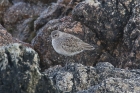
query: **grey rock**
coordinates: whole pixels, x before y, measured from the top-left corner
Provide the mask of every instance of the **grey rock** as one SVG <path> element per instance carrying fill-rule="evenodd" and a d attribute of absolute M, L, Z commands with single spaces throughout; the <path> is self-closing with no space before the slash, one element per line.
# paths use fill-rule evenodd
<path fill-rule="evenodd" d="M 126 47 L 127 51 L 128 51 L 130 52 L 126 55 L 128 55 L 125 60 L 125 64 L 130 68 L 140 68 L 140 63 L 139 65 L 140 59 L 140 15 L 139 17 L 140 13 L 140 3 L 138 4 L 134 7 L 132 11 L 132 15 L 129 20 L 128 23 L 124 29 L 123 40 L 124 42 L 123 43 Z"/>
<path fill-rule="evenodd" d="M 56 0 L 10 0 L 14 3 L 23 2 L 29 3 L 33 3 L 35 4 L 42 3 L 47 4 L 52 3 L 58 1 Z"/>
<path fill-rule="evenodd" d="M 12 35 L 9 33 L 7 31 L 0 23 L 0 46 L 6 45 L 12 43 L 13 41 Z"/>
<path fill-rule="evenodd" d="M 27 35 L 31 33 L 29 33 L 30 32 L 32 31 L 32 33 L 34 29 L 33 25 L 34 27 L 33 23 L 35 19 L 39 16 L 41 12 L 45 10 L 46 6 L 44 5 L 45 6 L 41 6 L 33 4 L 31 4 L 22 2 L 18 2 L 20 3 L 17 3 L 12 6 L 8 9 L 6 11 L 4 14 L 3 21 L 3 23 L 6 29 L 11 33 L 13 37 L 18 37 L 18 36 L 21 32 L 22 34 L 21 29 L 25 31 L 26 31 L 26 33 Z M 25 27 L 25 25 L 33 28 L 28 30 L 30 31 L 28 32 L 28 31 L 27 27 Z M 24 27 L 26 28 L 24 29 L 19 27 L 22 25 Z M 28 19 L 29 21 L 31 17 L 33 20 L 27 22 Z M 26 40 L 26 37 L 25 38 Z"/>
<path fill-rule="evenodd" d="M 135 93 L 139 93 L 140 89 L 140 82 L 139 84 L 140 78 L 140 74 L 139 70 L 128 70 L 117 68 L 113 68 L 115 67 L 111 64 L 107 62 L 101 63 L 103 62 L 99 63 L 94 67 L 88 66 L 84 66 L 81 64 L 74 63 L 70 63 L 64 67 L 58 66 L 53 67 L 46 70 L 44 73 L 46 73 L 49 78 L 53 81 L 53 85 L 55 86 L 55 91 L 57 91 L 56 93 L 77 93 L 117 93 L 126 93 L 130 92 Z"/>
<path fill-rule="evenodd" d="M 139 5 L 140 1 L 138 0 L 108 0 L 98 0 L 100 4 L 98 7 L 96 7 L 87 3 L 83 2 L 80 3 L 73 9 L 72 16 L 75 19 L 73 20 L 79 21 L 88 27 L 94 32 L 96 33 L 96 37 L 98 38 L 101 43 L 101 45 L 103 48 L 103 52 L 102 52 L 98 61 L 103 62 L 105 61 L 110 62 L 116 67 L 123 68 L 139 68 L 139 61 L 140 63 L 139 56 L 139 51 L 138 53 L 139 47 L 138 49 L 139 41 L 139 15 L 139 9 L 140 11 Z"/>
<path fill-rule="evenodd" d="M 30 18 L 26 19 L 23 23 L 17 25 L 17 28 L 18 32 L 16 36 L 16 38 L 17 38 L 22 41 L 25 42 L 26 42 L 30 43 L 33 38 L 35 37 L 36 33 L 34 30 L 33 26 L 34 24 L 34 20 L 36 19 L 32 18 Z"/>
<path fill-rule="evenodd" d="M 122 34 L 123 30 L 123 29 L 127 23 L 131 14 L 130 14 L 132 11 L 130 7 L 130 5 L 133 9 L 135 6 L 135 5 L 139 3 L 139 0 L 131 1 L 133 0 L 121 0 L 117 2 L 116 0 L 110 1 L 105 1 L 107 0 L 101 1 L 99 0 L 100 3 L 99 8 L 96 8 L 96 7 L 83 2 L 78 4 L 74 9 L 73 12 L 73 18 L 77 21 L 81 21 L 79 22 L 83 23 L 91 29 L 97 34 L 99 39 L 104 41 L 101 43 L 104 44 L 106 46 L 110 46 L 110 44 L 111 42 L 114 47 L 115 45 L 114 43 L 118 41 Z M 111 48 L 107 50 L 109 50 L 113 47 L 108 47 Z"/>
<path fill-rule="evenodd" d="M 0 23 L 0 46 L 9 45 L 7 44 L 16 43 L 20 43 L 25 46 L 31 47 L 34 48 L 28 43 L 23 42 L 16 38 L 12 37 L 13 36 L 9 33 L 8 32 Z"/>
<path fill-rule="evenodd" d="M 53 4 L 51 5 L 41 13 L 39 17 L 35 20 L 34 25 L 34 30 L 37 31 L 49 21 L 53 19 L 55 19 L 59 18 L 59 17 L 62 13 L 62 12 L 64 9 L 65 8 L 64 5 L 58 4 Z"/>
<path fill-rule="evenodd" d="M 22 93 L 35 93 L 36 89 L 36 85 L 37 85 L 39 80 L 41 77 L 41 73 L 39 71 L 39 67 L 38 62 L 39 64 L 39 59 L 37 54 L 33 49 L 26 47 L 22 46 L 21 44 L 15 43 L 16 44 L 11 44 L 8 46 L 4 46 L 0 48 L 0 92 L 3 93 Z"/>
<path fill-rule="evenodd" d="M 83 64 L 86 65 L 90 66 L 95 64 L 101 52 L 101 48 L 99 43 L 98 45 L 98 40 L 95 36 L 95 33 L 94 33 L 89 29 L 85 26 L 83 25 L 79 22 L 75 21 L 70 17 L 67 16 L 62 18 L 51 20 L 44 26 L 40 29 L 39 29 L 37 34 L 33 40 L 32 41 L 32 46 L 34 46 L 34 48 L 39 54 L 41 62 L 41 68 L 43 69 L 47 68 L 51 66 L 58 65 L 63 65 L 67 62 L 65 61 L 72 62 L 78 62 Z M 53 48 L 51 43 L 51 39 L 50 36 L 52 31 L 54 31 L 55 30 L 59 30 L 63 32 L 69 33 L 73 35 L 74 35 L 82 40 L 87 43 L 91 45 L 95 45 L 96 49 L 92 51 L 84 51 L 84 52 L 72 57 L 66 57 L 57 53 Z"/>
<path fill-rule="evenodd" d="M 12 4 L 13 3 L 9 2 L 9 0 L 0 0 L 0 25 L 3 21 L 3 16 L 5 12 Z"/>
<path fill-rule="evenodd" d="M 99 63 L 94 67 L 90 66 L 85 66 L 81 64 L 74 63 L 70 63 L 63 67 L 59 65 L 50 68 L 45 70 L 44 72 L 40 72 L 39 63 L 39 58 L 37 53 L 32 49 L 28 47 L 26 47 L 20 44 L 15 43 L 7 46 L 4 46 L 0 48 L 0 93 L 30 93 L 77 93 L 75 92 L 82 93 L 106 93 L 118 93 L 129 93 L 127 92 L 139 93 L 140 89 L 140 82 L 139 84 L 140 78 L 140 70 L 138 69 L 128 70 L 117 68 L 113 68 L 115 67 L 111 64 L 107 62 L 101 63 L 103 62 Z"/>
<path fill-rule="evenodd" d="M 134 79 L 129 79 L 115 78 L 109 78 L 103 81 L 98 85 L 92 87 L 87 90 L 76 92 L 79 93 L 139 93 L 140 89 L 140 82 L 139 84 L 140 78 Z"/>

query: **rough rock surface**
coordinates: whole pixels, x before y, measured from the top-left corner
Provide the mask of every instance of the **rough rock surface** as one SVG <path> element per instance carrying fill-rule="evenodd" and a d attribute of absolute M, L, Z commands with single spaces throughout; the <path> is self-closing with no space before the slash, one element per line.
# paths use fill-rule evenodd
<path fill-rule="evenodd" d="M 12 6 L 4 13 L 3 22 L 6 29 L 11 33 L 13 37 L 16 37 L 25 42 L 29 42 L 31 41 L 30 39 L 31 37 L 31 40 L 35 33 L 34 30 L 34 23 L 33 25 L 35 18 L 36 20 L 37 16 L 39 16 L 40 13 L 45 10 L 46 6 L 45 5 L 43 6 L 36 5 L 22 2 L 18 2 L 20 3 L 17 3 Z"/>
<path fill-rule="evenodd" d="M 135 93 L 139 93 L 140 89 L 140 48 L 140 0 L 97 0 L 97 2 L 92 1 L 88 0 L 58 0 L 57 3 L 47 4 L 54 1 L 52 0 L 0 0 L 0 25 L 0 46 L 1 46 L 0 51 L 0 93 L 61 93 L 65 92 L 72 93 L 78 92 L 79 93 L 126 93 L 130 92 Z M 50 33 L 54 30 L 58 30 L 72 34 L 78 37 L 84 41 L 96 47 L 94 51 L 85 51 L 79 54 L 72 57 L 67 57 L 60 55 L 53 50 L 51 43 Z M 25 46 L 31 47 L 30 44 L 24 42 L 30 42 L 34 48 L 38 52 L 39 58 L 35 51 Z M 20 44 L 9 44 L 15 42 L 22 43 Z M 131 70 L 122 69 L 121 68 L 135 69 Z M 64 66 L 66 62 L 70 63 Z M 97 63 L 99 62 L 105 62 L 103 63 Z M 8 44 L 11 45 L 4 46 Z M 91 67 L 94 65 L 96 67 Z M 39 65 L 41 68 L 40 70 Z"/>
<path fill-rule="evenodd" d="M 140 70 L 140 3 L 134 7 L 132 13 L 133 11 L 132 15 L 129 20 L 127 25 L 126 26 L 124 30 L 123 38 L 124 42 L 123 43 L 126 47 L 128 53 L 128 51 L 130 52 L 126 55 L 125 53 L 125 58 L 126 56 L 125 60 L 127 60 L 123 62 L 124 65 L 124 62 L 128 62 L 127 63 L 126 65 L 130 68 L 139 68 Z"/>
<path fill-rule="evenodd" d="M 58 92 L 59 93 L 67 92 L 68 93 L 77 93 L 75 92 L 82 93 L 126 93 L 130 92 L 135 93 L 139 93 L 140 89 L 140 82 L 139 84 L 140 78 L 139 79 L 140 75 L 139 70 L 128 70 L 117 68 L 113 68 L 115 67 L 111 64 L 107 62 L 103 62 L 105 63 L 96 63 L 98 64 L 94 67 L 90 66 L 83 66 L 82 64 L 72 63 L 71 63 L 64 67 L 56 66 L 45 71 L 44 73 L 46 73 L 52 80 L 55 87 Z M 84 90 L 86 91 L 81 91 Z"/>
<path fill-rule="evenodd" d="M 50 21 L 44 26 L 39 31 L 37 35 L 32 42 L 32 46 L 34 46 L 34 49 L 38 52 L 41 57 L 41 67 L 43 68 L 47 68 L 44 66 L 50 66 L 58 64 L 65 64 L 65 63 L 70 61 L 71 62 L 78 62 L 87 65 L 92 65 L 96 63 L 96 59 L 98 58 L 101 51 L 100 45 L 101 44 L 97 41 L 99 40 L 95 37 L 95 33 L 94 33 L 89 29 L 85 26 L 83 25 L 79 22 L 72 20 L 72 18 L 70 17 L 66 17 L 59 19 L 55 19 Z M 55 52 L 51 44 L 51 40 L 50 35 L 51 31 L 56 30 L 56 29 L 72 34 L 79 37 L 79 38 L 88 43 L 89 43 L 94 46 L 97 47 L 95 51 L 84 51 L 84 52 L 72 57 L 66 57 Z M 97 45 L 98 43 L 100 44 L 98 45 Z"/>
<path fill-rule="evenodd" d="M 0 23 L 0 46 L 9 45 L 7 44 L 16 43 L 20 43 L 24 45 L 25 46 L 27 46 L 33 48 L 29 43 L 23 42 L 16 38 L 12 37 L 13 36 L 9 33 L 7 31 Z"/>
<path fill-rule="evenodd" d="M 3 16 L 5 12 L 12 4 L 13 3 L 9 2 L 9 0 L 0 0 L 0 23 L 2 23 Z"/>
<path fill-rule="evenodd" d="M 6 29 L 0 24 L 0 46 L 6 45 L 12 43 L 13 42 L 13 38 L 10 33 L 8 33 Z"/>
<path fill-rule="evenodd" d="M 135 42 L 140 40 L 134 36 L 136 36 L 135 34 L 140 32 L 136 29 L 140 27 L 139 22 L 139 12 L 140 10 L 139 5 L 140 1 L 138 0 L 109 0 L 111 1 L 103 0 L 104 1 L 99 0 L 98 4 L 94 2 L 88 2 L 90 3 L 84 2 L 82 2 L 77 5 L 74 9 L 72 15 L 74 19 L 74 20 L 79 21 L 88 27 L 94 32 L 96 33 L 96 36 L 99 40 L 103 48 L 103 52 L 102 52 L 98 61 L 104 61 L 113 62 L 112 64 L 117 67 L 124 68 L 139 68 L 139 63 L 140 61 L 138 57 L 139 56 L 137 44 L 136 46 L 136 42 L 135 45 L 133 43 L 133 39 L 135 38 Z M 137 32 L 132 36 L 132 35 L 131 31 L 132 33 Z M 134 22 L 131 21 L 135 18 Z M 133 49 L 131 48 L 133 44 L 133 47 L 134 45 Z M 135 23 L 136 20 L 136 25 Z"/>
<path fill-rule="evenodd" d="M 43 26 L 49 21 L 53 19 L 55 19 L 59 18 L 59 17 L 62 13 L 63 9 L 64 11 L 65 6 L 61 4 L 53 4 L 50 6 L 41 13 L 39 17 L 35 20 L 34 25 L 34 30 L 36 31 Z"/>
<path fill-rule="evenodd" d="M 40 72 L 39 63 L 40 61 L 38 55 L 35 51 L 28 47 L 23 46 L 20 44 L 16 43 L 5 46 L 4 46 L 0 48 L 0 93 L 66 93 L 64 92 L 71 93 L 105 93 L 117 93 L 126 93 L 130 92 L 135 93 L 139 93 L 140 89 L 140 70 L 138 69 L 132 70 L 128 70 L 117 68 L 113 68 L 115 67 L 111 64 L 107 62 L 101 63 L 103 62 L 99 63 L 94 67 L 90 66 L 85 66 L 81 64 L 74 63 L 70 63 L 63 67 L 59 65 L 53 67 L 45 70 L 44 72 Z"/>
<path fill-rule="evenodd" d="M 23 2 L 29 3 L 33 3 L 35 4 L 42 3 L 47 4 L 52 2 L 56 2 L 58 0 L 10 0 L 14 3 Z"/>
<path fill-rule="evenodd" d="M 15 43 L 16 44 L 11 44 L 8 46 L 4 46 L 0 48 L 0 93 L 35 93 L 36 87 L 37 83 L 38 85 L 38 80 L 40 79 L 41 75 L 39 71 L 39 59 L 37 53 L 33 50 L 31 48 L 25 47 L 19 44 Z"/>
<path fill-rule="evenodd" d="M 60 12 L 57 13 L 53 11 L 58 11 L 56 8 L 52 11 L 47 10 L 47 12 L 42 13 L 41 17 L 38 18 L 35 22 L 35 26 L 34 26 L 38 33 L 37 34 L 32 42 L 32 44 L 35 48 L 35 49 L 39 54 L 41 58 L 41 67 L 44 68 L 54 65 L 58 64 L 62 64 L 62 62 L 66 62 L 70 59 L 71 62 L 76 62 L 80 59 L 81 63 L 85 65 L 93 65 L 98 62 L 102 62 L 107 61 L 112 63 L 115 67 L 124 68 L 139 68 L 139 55 L 138 46 L 137 42 L 139 41 L 136 35 L 137 35 L 139 28 L 139 5 L 140 1 L 138 0 L 124 0 L 116 1 L 118 0 L 107 1 L 103 1 L 99 0 L 98 4 L 91 2 L 88 3 L 83 1 L 83 2 L 77 4 L 75 8 L 73 9 L 72 14 L 72 19 L 71 16 L 67 16 L 60 18 L 63 14 Z M 50 36 L 51 31 L 56 30 L 56 29 L 73 34 L 85 41 L 96 46 L 96 48 L 93 53 L 92 51 L 91 53 L 85 52 L 78 55 L 70 58 L 66 58 L 54 52 L 50 42 Z M 133 36 L 131 36 L 131 31 L 132 28 L 136 28 L 135 30 L 135 34 L 133 30 Z M 135 46 L 133 43 L 133 37 L 136 41 Z M 134 23 L 130 22 L 135 18 Z M 133 49 L 129 47 L 133 45 Z M 53 18 L 57 18 L 58 19 L 53 19 Z M 57 8 L 61 11 L 61 9 Z M 46 15 L 43 13 L 47 13 Z M 56 15 L 58 16 L 54 16 L 54 14 Z M 134 25 L 137 24 L 137 26 Z M 64 59 L 69 59 L 67 60 Z"/>

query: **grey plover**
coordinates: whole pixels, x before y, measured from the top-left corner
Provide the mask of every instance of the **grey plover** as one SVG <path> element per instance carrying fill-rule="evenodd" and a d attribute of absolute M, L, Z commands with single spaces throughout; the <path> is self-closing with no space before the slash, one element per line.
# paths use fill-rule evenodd
<path fill-rule="evenodd" d="M 75 36 L 67 33 L 56 30 L 51 32 L 52 44 L 53 47 L 56 52 L 65 56 L 72 56 L 82 52 L 85 50 L 94 50 L 95 48 L 89 44 L 82 41 L 82 40 Z"/>

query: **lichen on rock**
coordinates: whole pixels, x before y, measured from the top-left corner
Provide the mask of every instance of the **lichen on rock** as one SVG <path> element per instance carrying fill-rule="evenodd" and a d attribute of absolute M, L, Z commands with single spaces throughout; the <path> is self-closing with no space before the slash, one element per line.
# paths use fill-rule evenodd
<path fill-rule="evenodd" d="M 39 59 L 37 54 L 33 49 L 20 45 L 22 44 L 15 43 L 13 44 L 9 44 L 11 45 L 4 46 L 0 48 L 0 60 L 1 58 L 0 65 L 1 69 L 0 74 L 0 82 L 2 82 L 2 85 L 0 85 L 1 86 L 4 86 L 0 88 L 1 91 L 4 91 L 1 93 L 7 93 L 11 91 L 12 93 L 16 92 L 20 93 L 20 92 L 24 91 L 24 93 L 34 93 L 36 88 L 36 84 L 38 84 L 38 81 L 41 77 L 41 73 L 39 71 Z"/>

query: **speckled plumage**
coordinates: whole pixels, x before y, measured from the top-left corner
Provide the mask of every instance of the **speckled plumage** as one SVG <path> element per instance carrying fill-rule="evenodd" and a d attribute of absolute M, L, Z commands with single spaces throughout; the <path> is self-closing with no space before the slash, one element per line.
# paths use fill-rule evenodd
<path fill-rule="evenodd" d="M 52 45 L 55 51 L 60 54 L 67 56 L 72 56 L 77 54 L 85 50 L 92 50 L 96 49 L 92 46 L 84 42 L 75 36 L 70 34 L 66 33 L 56 30 L 52 32 L 51 35 L 52 41 Z"/>

